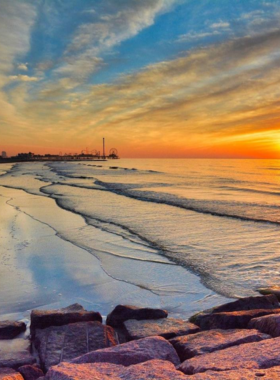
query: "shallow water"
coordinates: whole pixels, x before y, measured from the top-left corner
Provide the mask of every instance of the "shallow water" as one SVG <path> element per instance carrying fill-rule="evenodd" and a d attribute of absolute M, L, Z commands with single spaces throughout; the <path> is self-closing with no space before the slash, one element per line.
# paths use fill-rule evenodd
<path fill-rule="evenodd" d="M 279 280 L 280 262 L 279 236 L 280 210 L 279 202 L 280 160 L 126 160 L 122 159 L 117 161 L 91 162 L 24 163 L 13 165 L 1 165 L 0 180 L 0 194 L 5 201 L 5 212 L 15 214 L 1 221 L 7 234 L 2 245 L 10 246 L 13 228 L 17 228 L 13 235 L 20 240 L 21 246 L 12 245 L 13 255 L 4 253 L 18 261 L 22 249 L 26 254 L 19 264 L 24 268 L 23 273 L 33 273 L 29 288 L 40 287 L 35 304 L 40 306 L 82 300 L 99 307 L 104 314 L 118 302 L 163 306 L 179 316 L 187 316 L 193 312 L 222 302 L 229 298 L 255 294 L 256 287 L 277 284 Z M 47 275 L 44 286 L 40 288 L 41 279 L 34 280 L 38 271 L 34 250 L 38 249 L 38 238 L 40 243 L 39 266 L 41 273 L 56 273 L 54 290 Z M 5 303 L 5 313 L 16 311 L 13 298 L 11 302 Z M 27 296 L 17 310 L 31 309 Z M 51 248 L 47 250 L 46 234 L 50 235 Z M 77 264 L 80 269 L 79 275 L 74 275 Z M 28 245 L 31 240 L 34 244 L 31 250 Z M 70 283 L 68 294 L 64 289 Z M 9 263 L 14 268 L 18 263 Z M 86 278 L 86 290 L 83 283 Z"/>

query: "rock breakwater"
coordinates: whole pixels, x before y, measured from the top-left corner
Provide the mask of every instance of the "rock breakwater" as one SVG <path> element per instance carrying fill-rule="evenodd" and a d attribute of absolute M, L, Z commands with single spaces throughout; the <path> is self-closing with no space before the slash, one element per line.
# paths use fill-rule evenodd
<path fill-rule="evenodd" d="M 186 321 L 170 318 L 165 310 L 154 309 L 123 305 L 118 305 L 107 317 L 106 324 L 102 323 L 101 315 L 95 311 L 86 311 L 81 305 L 75 304 L 63 309 L 46 311 L 36 310 L 31 311 L 31 337 L 25 338 L 20 335 L 25 329 L 21 322 L 7 321 L 1 322 L 5 332 L 0 339 L 0 380 L 81 380 L 92 379 L 131 380 L 148 379 L 171 380 L 229 379 L 242 380 L 261 378 L 266 379 L 280 379 L 280 308 L 278 298 L 274 295 L 269 294 L 264 296 L 244 298 L 198 314 Z M 14 349 L 6 350 L 5 342 L 10 341 Z"/>

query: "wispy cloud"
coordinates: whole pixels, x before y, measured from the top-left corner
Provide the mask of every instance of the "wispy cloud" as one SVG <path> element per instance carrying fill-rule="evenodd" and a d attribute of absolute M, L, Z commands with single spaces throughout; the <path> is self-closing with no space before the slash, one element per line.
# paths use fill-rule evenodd
<path fill-rule="evenodd" d="M 221 21 L 220 22 L 211 24 L 210 27 L 210 28 L 215 29 L 221 29 L 228 28 L 230 27 L 230 23 L 229 22 L 225 22 Z"/>
<path fill-rule="evenodd" d="M 39 78 L 26 75 L 22 75 L 20 74 L 18 75 L 13 75 L 8 77 L 13 81 L 32 82 L 35 82 L 39 80 Z"/>

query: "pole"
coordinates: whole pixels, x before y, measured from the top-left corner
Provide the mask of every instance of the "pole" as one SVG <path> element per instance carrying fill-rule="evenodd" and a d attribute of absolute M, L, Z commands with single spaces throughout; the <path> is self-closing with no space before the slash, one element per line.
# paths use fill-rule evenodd
<path fill-rule="evenodd" d="M 105 160 L 105 138 L 103 138 L 103 157 Z"/>

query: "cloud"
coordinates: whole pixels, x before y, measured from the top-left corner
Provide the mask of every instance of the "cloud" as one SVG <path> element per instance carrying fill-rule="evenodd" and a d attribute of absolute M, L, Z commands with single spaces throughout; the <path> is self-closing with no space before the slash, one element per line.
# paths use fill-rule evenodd
<path fill-rule="evenodd" d="M 62 76 L 68 76 L 76 78 L 86 78 L 89 74 L 94 72 L 100 68 L 102 64 L 102 59 L 100 55 L 118 45 L 122 42 L 136 35 L 142 30 L 150 26 L 154 23 L 156 16 L 169 10 L 171 6 L 177 2 L 178 0 L 145 0 L 140 1 L 136 0 L 124 0 L 116 4 L 116 1 L 108 0 L 104 2 L 103 13 L 91 23 L 86 23 L 79 26 L 67 48 L 64 55 L 64 61 L 54 72 Z M 87 12 L 92 11 L 88 8 Z M 93 14 L 96 13 L 95 8 Z"/>
<path fill-rule="evenodd" d="M 216 31 L 206 32 L 195 32 L 193 31 L 186 34 L 180 35 L 177 41 L 177 42 L 192 41 L 198 40 L 210 37 L 216 36 L 221 34 L 220 32 L 215 30 Z"/>
<path fill-rule="evenodd" d="M 30 46 L 30 35 L 31 29 L 35 21 L 36 13 L 36 9 L 30 4 L 17 0 L 10 1 L 6 0 L 2 0 L 0 4 L 0 49 L 1 53 L 0 64 L 0 73 L 7 72 L 12 69 L 13 62 L 15 58 L 23 56 L 28 50 Z"/>
<path fill-rule="evenodd" d="M 41 93 L 41 97 L 29 103 L 26 112 L 43 127 L 52 124 L 54 128 L 48 127 L 48 135 L 54 137 L 65 132 L 65 138 L 78 144 L 91 139 L 93 132 L 96 139 L 101 138 L 105 131 L 113 141 L 120 141 L 128 145 L 169 146 L 190 147 L 195 145 L 197 149 L 221 143 L 229 143 L 243 139 L 247 141 L 250 135 L 257 140 L 264 132 L 271 136 L 279 129 L 280 104 L 278 98 L 280 78 L 279 70 L 280 56 L 278 49 L 280 41 L 280 30 L 263 34 L 239 38 L 217 45 L 193 51 L 184 57 L 152 65 L 137 73 L 120 77 L 114 84 L 87 86 L 87 92 L 74 92 L 67 95 L 61 91 L 63 87 L 53 88 L 53 92 Z"/>
<path fill-rule="evenodd" d="M 39 80 L 39 78 L 35 77 L 33 77 L 25 75 L 12 75 L 14 76 L 9 76 L 9 78 L 13 81 L 31 82 L 35 82 Z"/>
<path fill-rule="evenodd" d="M 223 22 L 221 21 L 217 23 L 212 23 L 214 24 L 210 25 L 210 28 L 215 29 L 219 29 L 221 28 L 222 29 L 231 27 L 229 26 L 231 25 L 227 22 Z"/>
<path fill-rule="evenodd" d="M 28 69 L 27 63 L 20 63 L 22 64 L 18 64 L 17 68 L 22 71 L 27 71 Z"/>
<path fill-rule="evenodd" d="M 267 146 L 272 146 L 279 129 L 280 104 L 279 97 L 280 30 L 277 26 L 277 20 L 266 20 L 259 29 L 241 29 L 248 34 L 241 36 L 236 35 L 230 40 L 186 52 L 178 58 L 150 65 L 137 72 L 121 75 L 112 83 L 93 85 L 87 83 L 87 77 L 93 72 L 97 72 L 106 62 L 103 55 L 153 23 L 157 15 L 167 10 L 171 3 L 167 1 L 129 1 L 122 0 L 117 8 L 115 0 L 103 2 L 106 12 L 93 14 L 94 22 L 80 26 L 72 36 L 64 54 L 57 60 L 43 61 L 37 65 L 33 76 L 13 74 L 8 71 L 14 67 L 15 57 L 22 57 L 29 47 L 29 39 L 32 22 L 25 30 L 25 48 L 17 47 L 9 57 L 6 73 L 6 80 L 18 81 L 15 85 L 7 86 L 6 104 L 0 102 L 3 129 L 13 124 L 15 138 L 20 134 L 16 131 L 27 130 L 30 136 L 30 145 L 35 140 L 43 146 L 46 135 L 56 148 L 62 141 L 71 150 L 94 142 L 106 134 L 115 145 L 132 146 L 144 152 L 148 147 L 152 152 L 174 149 L 175 153 L 184 151 L 209 149 L 221 145 L 239 144 L 243 141 L 258 146 L 266 139 Z M 190 32 L 180 38 L 195 40 L 225 33 L 226 27 L 218 24 L 226 24 L 222 21 L 204 32 Z M 50 70 L 50 76 L 41 80 L 40 71 Z"/>

